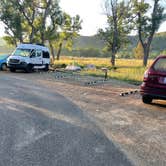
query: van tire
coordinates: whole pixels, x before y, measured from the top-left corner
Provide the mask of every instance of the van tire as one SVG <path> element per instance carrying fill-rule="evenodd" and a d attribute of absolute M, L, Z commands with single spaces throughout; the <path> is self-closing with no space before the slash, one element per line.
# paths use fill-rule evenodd
<path fill-rule="evenodd" d="M 28 73 L 31 73 L 33 70 L 33 65 L 32 64 L 28 64 L 26 69 L 24 70 Z"/>
<path fill-rule="evenodd" d="M 13 68 L 8 69 L 11 71 L 9 72 L 15 72 L 17 70 Z"/>
<path fill-rule="evenodd" d="M 49 66 L 50 65 L 46 64 L 44 70 L 44 71 L 48 71 L 49 70 Z"/>

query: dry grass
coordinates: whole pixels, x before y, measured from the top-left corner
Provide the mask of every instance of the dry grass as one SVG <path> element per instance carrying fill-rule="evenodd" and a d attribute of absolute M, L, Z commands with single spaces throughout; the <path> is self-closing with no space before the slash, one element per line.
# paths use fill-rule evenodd
<path fill-rule="evenodd" d="M 110 63 L 110 59 L 108 58 L 88 58 L 68 57 L 64 57 L 66 56 L 60 58 L 62 59 L 58 61 L 55 60 L 54 63 L 55 66 L 60 66 L 63 64 L 67 65 L 71 64 L 75 64 L 80 66 L 84 68 L 86 65 L 91 64 L 95 65 L 96 66 L 96 70 L 84 70 L 80 73 L 96 76 L 103 76 L 104 74 L 102 70 L 101 69 L 102 67 L 106 67 L 109 69 L 108 72 L 108 76 L 112 78 L 115 78 L 121 80 L 127 81 L 133 83 L 139 83 L 142 81 L 144 72 L 148 68 L 142 67 L 142 60 L 136 59 L 117 59 L 116 62 L 116 70 L 112 69 L 112 67 Z M 149 66 L 152 62 L 152 60 L 149 60 L 148 65 Z"/>

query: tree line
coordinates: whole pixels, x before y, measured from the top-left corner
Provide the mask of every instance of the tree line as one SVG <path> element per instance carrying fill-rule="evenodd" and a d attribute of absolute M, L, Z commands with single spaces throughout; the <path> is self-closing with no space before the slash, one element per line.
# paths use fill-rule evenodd
<path fill-rule="evenodd" d="M 56 58 L 59 59 L 60 54 L 63 44 L 64 44 L 66 48 L 71 49 L 73 40 L 72 39 L 77 36 L 79 31 L 81 28 L 81 24 L 82 20 L 81 20 L 79 15 L 72 17 L 67 13 L 62 11 L 59 5 L 59 0 L 32 0 L 34 1 L 28 0 L 0 0 L 0 20 L 4 23 L 5 27 L 5 34 L 4 38 L 8 44 L 17 46 L 18 43 L 28 42 L 29 43 L 36 43 L 45 44 L 46 42 L 49 44 L 53 58 L 54 60 L 55 56 L 54 48 L 56 48 L 57 52 Z"/>
<path fill-rule="evenodd" d="M 62 10 L 59 4 L 59 0 L 0 0 L 0 20 L 4 23 L 6 36 L 4 38 L 8 44 L 15 45 L 15 47 L 18 43 L 27 42 L 34 43 L 49 44 L 53 60 L 55 56 L 58 60 L 63 46 L 71 51 L 73 44 L 73 39 L 79 36 L 79 32 L 81 28 L 82 21 L 79 15 L 72 17 L 67 13 Z M 166 20 L 164 1 L 160 0 L 152 0 L 148 1 L 144 0 L 127 0 L 123 1 L 119 0 L 104 0 L 104 12 L 107 18 L 107 27 L 103 29 L 98 29 L 98 35 L 101 39 L 105 41 L 106 45 L 105 50 L 111 54 L 111 62 L 112 66 L 116 66 L 115 65 L 116 56 L 120 49 L 121 49 L 129 43 L 128 36 L 132 31 L 137 32 L 139 40 L 139 47 L 135 50 L 139 55 L 139 48 L 141 48 L 143 53 L 143 61 L 143 65 L 146 66 L 149 57 L 150 47 L 155 33 L 159 28 L 162 22 Z M 55 48 L 56 50 L 56 56 L 55 53 Z"/>
<path fill-rule="evenodd" d="M 164 10 L 165 5 L 163 4 L 162 0 L 153 0 L 149 1 L 143 0 L 131 0 L 127 1 L 115 0 L 105 0 L 105 5 L 104 7 L 107 18 L 108 27 L 104 29 L 100 29 L 98 33 L 98 34 L 102 39 L 106 41 L 106 47 L 109 52 L 110 50 L 111 56 L 111 62 L 114 67 L 115 63 L 115 58 L 117 53 L 122 47 L 128 43 L 128 40 L 127 35 L 133 31 L 137 31 L 137 32 L 139 39 L 139 45 L 143 50 L 143 66 L 146 66 L 149 57 L 150 47 L 155 33 L 159 28 L 162 22 L 166 20 L 166 15 Z M 147 3 L 151 1 L 151 4 Z"/>

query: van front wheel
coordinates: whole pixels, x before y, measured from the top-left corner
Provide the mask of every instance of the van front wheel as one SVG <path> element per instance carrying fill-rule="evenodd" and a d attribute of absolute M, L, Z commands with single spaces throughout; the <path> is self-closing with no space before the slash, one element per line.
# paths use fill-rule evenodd
<path fill-rule="evenodd" d="M 50 65 L 46 64 L 44 70 L 44 71 L 48 71 L 49 70 L 49 66 Z"/>
<path fill-rule="evenodd" d="M 26 72 L 29 73 L 31 73 L 33 70 L 33 65 L 29 64 L 28 65 L 26 69 Z"/>

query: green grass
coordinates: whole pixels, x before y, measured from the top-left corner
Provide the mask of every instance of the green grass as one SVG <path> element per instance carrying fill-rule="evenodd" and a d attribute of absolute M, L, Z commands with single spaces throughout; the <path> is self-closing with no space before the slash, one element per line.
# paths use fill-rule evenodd
<path fill-rule="evenodd" d="M 63 56 L 60 61 L 54 61 L 54 67 L 60 67 L 61 65 L 65 66 L 63 65 L 75 64 L 80 66 L 83 68 L 87 66 L 85 65 L 92 64 L 96 66 L 96 70 L 85 70 L 85 69 L 81 71 L 81 74 L 84 74 L 99 77 L 97 76 L 104 77 L 104 73 L 101 68 L 103 67 L 107 67 L 109 69 L 108 72 L 108 77 L 124 81 L 126 81 L 133 84 L 140 84 L 142 81 L 144 72 L 148 68 L 142 67 L 142 60 L 130 59 L 117 59 L 116 62 L 116 69 L 113 69 L 110 63 L 110 59 L 108 58 L 85 58 L 71 57 L 67 57 Z M 152 60 L 149 60 L 148 65 L 149 66 L 152 62 Z"/>

